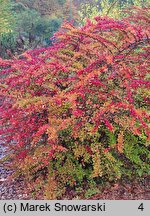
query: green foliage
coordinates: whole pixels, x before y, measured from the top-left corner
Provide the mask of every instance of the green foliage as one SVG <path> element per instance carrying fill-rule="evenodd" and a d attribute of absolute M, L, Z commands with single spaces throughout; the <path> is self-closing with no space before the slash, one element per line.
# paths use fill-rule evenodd
<path fill-rule="evenodd" d="M 43 17 L 41 17 L 40 13 L 34 10 L 29 10 L 27 9 L 16 15 L 16 21 L 17 19 L 16 27 L 16 31 L 20 33 L 21 35 L 25 37 L 26 41 L 28 42 L 28 46 L 32 46 L 31 47 L 38 42 L 40 44 L 41 44 L 43 40 L 44 43 L 44 40 L 49 39 L 53 36 L 54 32 L 56 32 L 60 26 L 61 22 L 61 20 L 57 18 Z"/>
<path fill-rule="evenodd" d="M 35 29 L 34 31 L 36 35 L 44 38 L 48 38 L 52 37 L 55 32 L 57 31 L 60 26 L 62 21 L 56 17 L 52 17 L 54 18 L 48 18 L 50 19 L 44 18 L 40 19 L 38 23 L 35 25 Z"/>
<path fill-rule="evenodd" d="M 22 32 L 20 33 L 24 33 L 29 34 L 29 32 L 34 31 L 34 26 L 38 23 L 40 19 L 40 15 L 37 11 L 28 9 L 24 10 L 23 9 L 20 13 L 16 14 L 16 25 L 17 29 L 15 30 Z"/>
<path fill-rule="evenodd" d="M 60 5 L 64 5 L 66 1 L 67 0 L 57 0 L 57 1 Z"/>
<path fill-rule="evenodd" d="M 10 0 L 0 0 L 0 34 L 3 33 L 10 32 L 12 31 L 13 19 L 13 15 L 11 13 L 12 4 L 11 4 Z"/>
<path fill-rule="evenodd" d="M 125 14 L 122 10 L 132 5 L 140 7 L 147 7 L 150 5 L 149 0 L 132 0 L 134 1 L 126 0 L 125 1 L 119 0 L 104 0 L 98 1 L 100 0 L 96 0 L 90 1 L 88 0 L 82 3 L 81 1 L 79 13 L 80 18 L 80 22 L 81 24 L 85 23 L 87 18 L 92 19 L 96 16 L 102 15 L 103 16 L 108 16 L 116 19 L 120 19 L 125 16 Z"/>
<path fill-rule="evenodd" d="M 15 36 L 13 32 L 8 32 L 6 33 L 2 33 L 0 36 L 0 48 L 1 52 L 0 53 L 0 57 L 6 58 L 10 58 L 9 54 L 10 55 L 11 55 L 15 53 L 16 47 L 17 43 L 16 45 L 16 40 Z"/>
<path fill-rule="evenodd" d="M 50 38 L 51 38 L 56 31 L 57 31 L 61 24 L 62 20 L 56 17 L 42 16 L 41 15 L 37 10 L 29 8 L 30 7 L 25 6 L 25 1 L 23 5 L 23 3 L 20 2 L 18 3 L 11 4 L 11 11 L 7 6 L 7 10 L 6 12 L 8 13 L 8 9 L 10 14 L 8 14 L 10 19 L 11 19 L 11 13 L 13 13 L 14 21 L 15 21 L 13 25 L 11 25 L 11 31 L 10 28 L 8 33 L 6 30 L 0 36 L 0 47 L 1 53 L 0 51 L 0 56 L 4 58 L 11 58 L 12 54 L 18 55 L 28 49 L 32 49 L 38 47 L 44 46 L 48 46 L 51 42 Z M 4 18 L 7 18 L 6 14 Z M 7 28 L 10 24 L 9 22 Z M 4 23 L 3 26 L 5 26 Z"/>
<path fill-rule="evenodd" d="M 85 197 L 86 199 L 91 197 L 96 194 L 100 192 L 96 187 L 94 188 L 87 189 L 86 194 L 85 192 Z"/>
<path fill-rule="evenodd" d="M 150 153 L 148 149 L 144 146 L 145 142 L 145 139 L 139 138 L 138 137 L 131 134 L 126 134 L 125 138 L 125 142 L 124 151 L 126 158 L 130 160 L 132 165 L 132 169 L 134 170 L 135 174 L 136 175 L 140 176 L 140 177 L 144 175 L 144 174 L 148 174 L 150 171 Z"/>

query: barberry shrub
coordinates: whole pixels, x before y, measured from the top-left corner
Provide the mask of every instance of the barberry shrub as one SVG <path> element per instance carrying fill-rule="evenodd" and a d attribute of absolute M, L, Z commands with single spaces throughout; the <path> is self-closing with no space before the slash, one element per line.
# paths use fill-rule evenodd
<path fill-rule="evenodd" d="M 48 199 L 55 199 L 63 196 L 67 190 L 73 188 L 77 190 L 82 187 L 89 188 L 101 181 L 114 181 L 124 176 L 143 176 L 150 173 L 149 160 L 150 162 L 149 145 L 150 136 L 149 125 L 149 91 L 150 83 L 148 74 L 150 65 L 149 54 L 150 27 L 149 22 L 149 8 L 133 8 L 131 14 L 127 18 L 118 21 L 108 17 L 95 17 L 95 22 L 88 21 L 83 27 L 78 28 L 66 22 L 55 36 L 55 41 L 52 47 L 36 50 L 31 50 L 18 57 L 8 60 L 0 60 L 1 70 L 1 133 L 6 141 L 6 145 L 9 149 L 12 167 L 15 171 L 16 176 L 23 175 L 32 192 L 39 194 Z"/>

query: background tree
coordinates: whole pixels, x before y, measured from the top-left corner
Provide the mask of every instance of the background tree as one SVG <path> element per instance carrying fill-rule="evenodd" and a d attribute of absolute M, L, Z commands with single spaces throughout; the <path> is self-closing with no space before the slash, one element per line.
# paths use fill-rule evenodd
<path fill-rule="evenodd" d="M 13 23 L 13 17 L 11 13 L 11 9 L 12 5 L 10 1 L 8 0 L 0 0 L 0 34 L 6 32 L 8 32 L 12 30 L 12 26 L 11 26 Z"/>
<path fill-rule="evenodd" d="M 108 15 L 113 18 L 117 19 L 121 19 L 124 15 L 125 13 L 122 12 L 123 9 L 129 7 L 133 5 L 135 6 L 144 7 L 148 7 L 150 4 L 148 0 L 132 0 L 134 1 L 127 0 L 121 1 L 123 0 L 82 0 L 84 1 L 79 1 L 78 5 L 79 9 L 79 13 L 81 25 L 82 24 L 86 21 L 87 17 L 88 18 L 92 19 L 93 18 L 100 15 L 104 16 Z"/>
<path fill-rule="evenodd" d="M 62 14 L 62 9 L 60 12 L 60 7 L 61 9 L 66 2 L 66 0 L 39 0 L 35 1 L 31 0 L 32 1 L 28 0 L 15 0 L 16 3 L 22 4 L 26 7 L 31 8 L 29 9 L 34 9 L 39 12 L 42 16 L 56 16 L 57 11 L 59 10 L 60 14 Z"/>
<path fill-rule="evenodd" d="M 58 2 L 48 1 L 39 1 L 17 0 L 13 1 L 9 2 L 3 1 L 3 6 L 4 4 L 7 12 L 9 11 L 10 15 L 8 14 L 10 21 L 12 14 L 14 18 L 13 22 L 15 23 L 11 27 L 11 32 L 3 33 L 0 38 L 1 44 L 1 50 L 0 55 L 1 57 L 10 58 L 10 53 L 18 55 L 28 49 L 32 49 L 36 47 L 46 46 L 50 45 L 51 41 L 50 39 L 53 35 L 58 29 L 63 19 L 63 15 L 57 17 L 53 15 L 57 13 L 58 6 L 62 7 L 63 1 Z M 5 26 L 4 20 L 1 26 Z M 5 21 L 7 17 L 5 12 Z M 58 11 L 62 14 L 61 10 Z M 7 6 L 11 5 L 11 7 Z"/>
<path fill-rule="evenodd" d="M 15 46 L 15 41 L 13 36 L 13 32 L 15 25 L 15 18 L 13 14 L 12 13 L 12 9 L 13 5 L 11 1 L 9 0 L 0 0 L 0 56 L 6 57 L 7 56 L 8 58 L 7 51 L 8 49 L 13 50 L 14 50 Z"/>

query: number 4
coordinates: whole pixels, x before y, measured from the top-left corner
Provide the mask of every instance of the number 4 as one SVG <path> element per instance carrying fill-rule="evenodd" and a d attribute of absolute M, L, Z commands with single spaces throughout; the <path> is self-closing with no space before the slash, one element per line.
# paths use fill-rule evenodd
<path fill-rule="evenodd" d="M 143 203 L 141 203 L 138 208 L 139 210 L 143 211 L 144 210 Z"/>

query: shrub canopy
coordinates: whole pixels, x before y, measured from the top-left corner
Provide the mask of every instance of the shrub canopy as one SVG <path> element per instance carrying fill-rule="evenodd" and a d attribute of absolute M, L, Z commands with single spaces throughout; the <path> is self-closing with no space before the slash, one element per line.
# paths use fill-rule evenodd
<path fill-rule="evenodd" d="M 59 196 L 58 189 L 63 193 L 66 186 L 73 186 L 84 182 L 85 179 L 92 181 L 99 178 L 114 179 L 119 178 L 124 174 L 128 174 L 127 170 L 131 167 L 132 172 L 134 171 L 141 175 L 148 172 L 149 168 L 148 155 L 148 140 L 150 139 L 148 106 L 149 104 L 148 94 L 149 80 L 149 39 L 150 35 L 149 16 L 149 8 L 143 9 L 133 8 L 132 13 L 126 18 L 120 21 L 116 21 L 108 17 L 95 17 L 95 22 L 88 21 L 83 27 L 77 28 L 66 22 L 55 36 L 55 41 L 52 47 L 36 50 L 31 50 L 18 57 L 11 60 L 0 60 L 1 70 L 3 77 L 1 80 L 1 97 L 2 105 L 0 109 L 2 127 L 1 132 L 5 137 L 7 144 L 11 150 L 11 157 L 18 174 L 25 174 L 26 178 L 31 182 L 40 185 L 47 198 L 55 198 Z M 44 185 L 40 182 L 45 181 Z"/>

